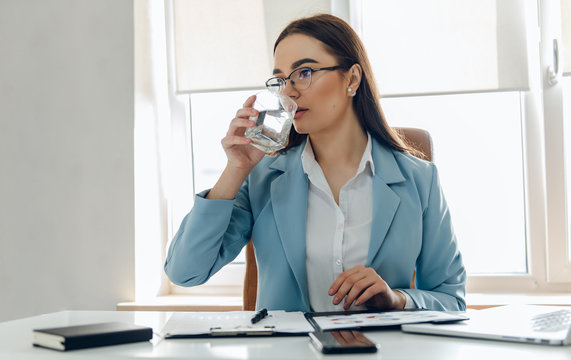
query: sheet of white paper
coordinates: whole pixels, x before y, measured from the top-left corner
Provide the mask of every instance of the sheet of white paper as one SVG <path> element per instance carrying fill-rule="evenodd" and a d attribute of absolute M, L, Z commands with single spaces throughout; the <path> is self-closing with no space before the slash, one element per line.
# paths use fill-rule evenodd
<path fill-rule="evenodd" d="M 224 329 L 243 328 L 263 328 L 267 326 L 274 326 L 276 332 L 289 333 L 305 333 L 314 331 L 313 327 L 306 319 L 302 312 L 269 311 L 268 316 L 255 324 L 251 324 L 251 318 L 255 315 L 255 311 L 234 311 L 232 312 L 175 312 L 167 322 L 161 332 L 161 336 L 174 335 L 190 335 L 209 334 L 211 328 L 219 327 Z"/>
<path fill-rule="evenodd" d="M 314 316 L 313 318 L 322 330 L 328 330 L 352 328 L 362 327 L 383 326 L 390 326 L 411 323 L 430 322 L 434 321 L 437 322 L 459 320 L 466 319 L 461 315 L 450 314 L 445 312 L 433 311 L 397 311 L 395 312 L 371 313 L 366 313 L 342 315 Z"/>

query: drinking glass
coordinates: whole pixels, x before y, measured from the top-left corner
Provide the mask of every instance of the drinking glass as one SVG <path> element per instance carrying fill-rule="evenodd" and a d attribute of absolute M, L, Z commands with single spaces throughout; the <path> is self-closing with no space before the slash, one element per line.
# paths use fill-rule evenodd
<path fill-rule="evenodd" d="M 254 126 L 245 130 L 245 136 L 254 141 L 250 144 L 267 153 L 271 153 L 282 149 L 286 146 L 293 121 L 297 108 L 297 104 L 290 98 L 276 91 L 270 90 L 265 90 L 256 94 L 256 100 L 252 107 L 259 111 L 258 117 L 250 117 L 250 120 L 257 122 Z"/>

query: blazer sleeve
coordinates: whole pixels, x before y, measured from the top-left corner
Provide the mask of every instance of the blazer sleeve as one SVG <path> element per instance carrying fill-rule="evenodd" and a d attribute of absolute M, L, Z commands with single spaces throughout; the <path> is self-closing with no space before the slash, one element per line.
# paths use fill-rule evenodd
<path fill-rule="evenodd" d="M 193 286 L 205 283 L 210 277 L 236 257 L 251 238 L 253 220 L 247 190 L 247 179 L 234 200 L 210 200 L 205 198 L 209 190 L 203 192 L 196 195 L 193 209 L 183 220 L 169 247 L 164 267 L 166 274 L 173 283 L 183 286 Z"/>
<path fill-rule="evenodd" d="M 437 310 L 465 310 L 466 306 L 465 297 L 466 273 L 452 225 L 450 213 L 445 198 L 441 189 L 436 165 L 430 164 L 433 170 L 431 183 L 426 206 L 423 211 L 423 232 L 422 247 L 416 265 L 415 289 L 401 289 L 409 294 L 418 308 Z"/>

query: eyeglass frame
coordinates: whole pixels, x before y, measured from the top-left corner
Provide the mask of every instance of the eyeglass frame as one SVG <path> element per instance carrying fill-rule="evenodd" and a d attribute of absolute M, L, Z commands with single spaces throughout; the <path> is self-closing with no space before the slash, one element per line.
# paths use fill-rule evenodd
<path fill-rule="evenodd" d="M 278 91 L 284 90 L 287 85 L 288 79 L 291 83 L 291 76 L 296 72 L 305 69 L 310 71 L 310 81 L 307 87 L 303 89 L 298 89 L 292 82 L 292 86 L 297 90 L 304 90 L 310 87 L 312 82 L 311 81 L 313 72 L 328 70 L 326 71 L 332 71 L 345 68 L 347 67 L 343 65 L 336 65 L 334 66 L 319 68 L 315 69 L 308 66 L 298 68 L 294 70 L 290 73 L 288 77 L 284 78 L 276 77 L 272 77 L 267 80 L 265 84 L 266 88 L 272 90 L 275 86 L 268 85 L 268 81 L 269 82 L 275 79 L 279 83 L 278 87 Z"/>

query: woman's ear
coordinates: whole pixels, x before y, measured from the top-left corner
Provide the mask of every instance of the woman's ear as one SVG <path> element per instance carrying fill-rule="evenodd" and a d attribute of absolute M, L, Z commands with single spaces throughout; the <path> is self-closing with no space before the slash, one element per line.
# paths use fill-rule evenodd
<path fill-rule="evenodd" d="M 362 69 L 360 65 L 358 64 L 354 64 L 349 69 L 346 74 L 347 74 L 348 83 L 347 87 L 347 91 L 349 96 L 355 96 L 356 92 L 358 91 L 362 76 Z"/>

